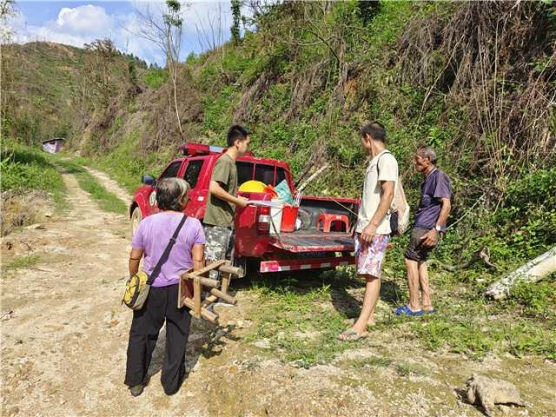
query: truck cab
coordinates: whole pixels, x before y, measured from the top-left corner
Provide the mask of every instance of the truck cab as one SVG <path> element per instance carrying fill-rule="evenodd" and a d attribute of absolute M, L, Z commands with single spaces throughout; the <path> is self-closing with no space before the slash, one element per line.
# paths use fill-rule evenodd
<path fill-rule="evenodd" d="M 353 241 L 350 230 L 356 219 L 358 201 L 350 199 L 338 199 L 319 197 L 302 197 L 299 206 L 299 216 L 302 220 L 300 228 L 290 233 L 272 234 L 270 226 L 272 219 L 269 206 L 252 205 L 236 209 L 234 258 L 236 263 L 253 266 L 261 273 L 330 268 L 353 263 Z M 136 191 L 129 211 L 133 233 L 142 218 L 159 212 L 156 203 L 156 182 L 164 178 L 175 177 L 182 178 L 190 184 L 189 199 L 184 212 L 189 216 L 203 220 L 205 213 L 212 170 L 217 160 L 225 153 L 226 149 L 202 144 L 184 144 L 179 147 L 179 156 L 171 161 L 157 179 L 147 176 L 143 177 L 143 185 Z M 260 181 L 267 185 L 275 186 L 285 179 L 293 195 L 296 191 L 288 164 L 280 160 L 257 158 L 251 153 L 237 160 L 238 186 L 249 180 Z M 265 193 L 250 193 L 238 192 L 243 196 L 254 202 L 270 200 L 270 195 Z M 323 217 L 338 216 L 345 220 L 331 228 L 324 227 Z"/>

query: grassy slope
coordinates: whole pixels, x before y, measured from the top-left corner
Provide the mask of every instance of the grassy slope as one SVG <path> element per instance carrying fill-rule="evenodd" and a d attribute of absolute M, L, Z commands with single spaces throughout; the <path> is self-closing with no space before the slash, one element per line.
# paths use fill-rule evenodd
<path fill-rule="evenodd" d="M 79 85 L 79 75 L 82 66 L 83 50 L 78 48 L 50 43 L 34 42 L 20 46 L 8 46 L 3 53 L 5 77 L 14 90 L 18 92 L 14 100 L 6 104 L 14 106 L 15 116 L 4 120 L 8 125 L 5 129 L 12 125 L 18 132 L 17 137 L 29 144 L 57 136 L 65 137 L 69 136 L 72 121 L 75 117 L 75 110 L 72 106 L 72 99 Z"/>
<path fill-rule="evenodd" d="M 40 150 L 22 145 L 11 140 L 4 140 L 2 143 L 0 168 L 2 173 L 1 183 L 2 185 L 2 191 L 7 191 L 13 193 L 19 193 L 31 190 L 41 190 L 50 193 L 55 203 L 57 210 L 63 210 L 67 208 L 67 203 L 64 198 L 65 190 L 64 184 L 59 173 L 49 157 Z"/>

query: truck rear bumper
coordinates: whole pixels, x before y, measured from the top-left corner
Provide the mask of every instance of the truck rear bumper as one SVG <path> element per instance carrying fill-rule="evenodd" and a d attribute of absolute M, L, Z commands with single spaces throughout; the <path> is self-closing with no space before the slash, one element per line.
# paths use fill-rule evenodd
<path fill-rule="evenodd" d="M 355 263 L 355 258 L 352 256 L 342 256 L 344 257 L 326 258 L 318 258 L 296 259 L 264 261 L 260 263 L 260 272 L 263 273 L 278 272 L 317 269 L 328 268 L 334 268 L 338 266 L 346 266 Z"/>
<path fill-rule="evenodd" d="M 326 251 L 349 252 L 354 251 L 354 239 L 349 234 L 343 233 L 321 233 L 315 232 L 314 236 L 298 233 L 282 234 L 278 237 L 271 237 L 270 244 L 274 247 L 295 253 L 312 252 Z"/>

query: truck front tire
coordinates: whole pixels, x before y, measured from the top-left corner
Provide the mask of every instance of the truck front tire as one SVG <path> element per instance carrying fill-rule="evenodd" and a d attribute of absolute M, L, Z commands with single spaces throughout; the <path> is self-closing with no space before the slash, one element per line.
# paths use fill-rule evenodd
<path fill-rule="evenodd" d="M 142 219 L 142 214 L 141 210 L 137 205 L 133 211 L 131 217 L 131 232 L 132 238 L 135 233 Z"/>

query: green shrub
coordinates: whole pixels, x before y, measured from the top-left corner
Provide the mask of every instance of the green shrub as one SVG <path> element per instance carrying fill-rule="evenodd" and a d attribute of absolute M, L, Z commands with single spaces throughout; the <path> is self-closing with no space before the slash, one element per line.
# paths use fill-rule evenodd
<path fill-rule="evenodd" d="M 523 314 L 527 317 L 536 317 L 545 319 L 556 318 L 556 274 L 552 274 L 552 276 L 540 282 L 534 284 L 528 283 L 521 283 L 512 288 L 510 294 L 510 300 L 518 304 L 523 310 Z"/>
<path fill-rule="evenodd" d="M 197 83 L 200 88 L 204 90 L 212 90 L 219 80 L 220 72 L 216 65 L 207 64 L 199 70 L 199 74 L 197 78 Z"/>
<path fill-rule="evenodd" d="M 64 203 L 63 195 L 65 191 L 65 186 L 60 174 L 51 162 L 50 156 L 39 149 L 25 146 L 7 138 L 2 145 L 0 156 L 1 186 L 2 191 L 24 192 L 32 190 L 42 190 L 51 193 L 58 208 L 64 208 Z"/>
<path fill-rule="evenodd" d="M 540 169 L 533 173 L 526 174 L 519 179 L 508 184 L 502 208 L 496 214 L 493 219 L 494 223 L 500 228 L 500 235 L 509 241 L 513 247 L 531 256 L 543 251 L 556 243 L 556 168 Z"/>
<path fill-rule="evenodd" d="M 219 144 L 223 144 L 225 132 L 228 130 L 232 122 L 232 112 L 236 96 L 236 89 L 233 85 L 223 88 L 219 97 L 213 98 L 210 95 L 206 97 L 203 103 L 204 105 L 204 131 L 210 136 L 218 135 L 221 138 Z"/>
<path fill-rule="evenodd" d="M 229 48 L 223 56 L 221 64 L 224 72 L 226 73 L 229 83 L 235 82 L 241 75 L 250 65 L 250 60 L 245 58 L 240 52 L 238 48 L 233 49 Z"/>
<path fill-rule="evenodd" d="M 144 82 L 150 87 L 156 89 L 160 88 L 161 86 L 165 84 L 168 79 L 169 75 L 168 70 L 164 69 L 153 69 L 145 73 L 143 77 Z"/>

